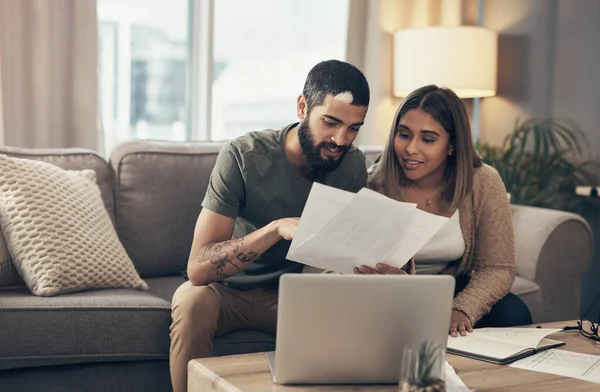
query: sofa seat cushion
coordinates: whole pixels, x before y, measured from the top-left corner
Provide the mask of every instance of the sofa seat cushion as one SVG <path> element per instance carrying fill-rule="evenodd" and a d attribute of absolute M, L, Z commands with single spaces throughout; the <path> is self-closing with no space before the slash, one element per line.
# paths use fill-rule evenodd
<path fill-rule="evenodd" d="M 173 276 L 153 278 L 149 278 L 145 279 L 145 280 L 149 287 L 148 292 L 149 293 L 170 303 L 171 303 L 174 294 L 178 287 L 187 281 L 181 274 L 177 276 Z"/>
<path fill-rule="evenodd" d="M 93 362 L 168 359 L 169 345 L 170 303 L 147 293 L 133 290 L 120 289 L 89 291 L 53 297 L 39 297 L 31 295 L 26 288 L 0 290 L 0 348 L 2 352 L 0 359 L 0 370 L 17 368 Z"/>

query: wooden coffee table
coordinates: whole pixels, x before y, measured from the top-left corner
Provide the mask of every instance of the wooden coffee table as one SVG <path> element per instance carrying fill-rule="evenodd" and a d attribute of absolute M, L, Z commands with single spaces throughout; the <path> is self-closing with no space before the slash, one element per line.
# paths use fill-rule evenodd
<path fill-rule="evenodd" d="M 189 392 L 257 392 L 261 391 L 284 392 L 346 391 L 359 392 L 389 392 L 399 390 L 397 385 L 372 385 L 358 386 L 346 385 L 324 386 L 286 386 L 273 384 L 265 353 L 210 358 L 189 361 Z M 546 392 L 571 391 L 583 392 L 600 390 L 599 384 L 543 373 L 512 368 L 507 365 L 498 365 L 449 354 L 446 358 L 469 388 L 479 391 L 542 391 Z M 559 349 L 584 353 L 600 355 L 600 347 L 594 341 L 582 337 L 577 330 L 552 334 L 549 338 L 563 341 L 567 344 Z M 545 328 L 562 328 L 568 325 L 576 325 L 576 321 L 566 321 L 539 325 Z"/>

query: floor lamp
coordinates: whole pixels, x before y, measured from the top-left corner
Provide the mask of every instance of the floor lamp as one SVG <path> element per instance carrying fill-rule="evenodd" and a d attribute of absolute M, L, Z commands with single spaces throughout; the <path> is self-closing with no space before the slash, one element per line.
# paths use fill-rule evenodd
<path fill-rule="evenodd" d="M 497 48 L 498 37 L 496 32 L 477 26 L 437 26 L 433 27 L 411 28 L 397 31 L 394 36 L 394 96 L 403 97 L 417 88 L 430 84 L 452 88 L 460 98 L 473 98 L 488 97 L 496 95 L 497 75 Z M 479 121 L 477 115 L 473 122 L 473 141 L 477 142 L 479 135 Z"/>

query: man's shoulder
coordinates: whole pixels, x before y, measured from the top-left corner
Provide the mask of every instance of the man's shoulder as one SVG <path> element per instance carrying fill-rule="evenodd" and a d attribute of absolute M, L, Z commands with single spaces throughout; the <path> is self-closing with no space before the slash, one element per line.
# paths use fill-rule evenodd
<path fill-rule="evenodd" d="M 348 155 L 352 154 L 353 155 L 356 157 L 353 159 L 365 159 L 365 156 L 363 152 L 360 148 L 353 144 L 354 145 L 351 145 L 348 151 Z"/>
<path fill-rule="evenodd" d="M 281 130 L 277 130 L 267 129 L 268 130 L 255 131 L 251 131 L 232 140 L 228 143 L 226 147 L 239 155 L 256 154 L 268 154 L 281 149 Z"/>
<path fill-rule="evenodd" d="M 352 169 L 359 167 L 364 167 L 366 171 L 366 159 L 364 154 L 359 148 L 354 145 L 352 145 L 349 149 L 340 166 L 340 168 L 345 167 Z"/>

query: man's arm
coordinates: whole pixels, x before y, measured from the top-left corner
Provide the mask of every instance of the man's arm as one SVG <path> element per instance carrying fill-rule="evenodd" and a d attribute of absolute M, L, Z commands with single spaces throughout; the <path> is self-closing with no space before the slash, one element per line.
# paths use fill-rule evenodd
<path fill-rule="evenodd" d="M 287 218 L 274 221 L 260 229 L 241 238 L 231 239 L 234 228 L 235 220 L 204 208 L 199 215 L 196 225 L 187 270 L 189 280 L 194 286 L 205 285 L 234 275 L 252 262 L 281 239 L 292 240 L 299 221 L 299 218 Z"/>

